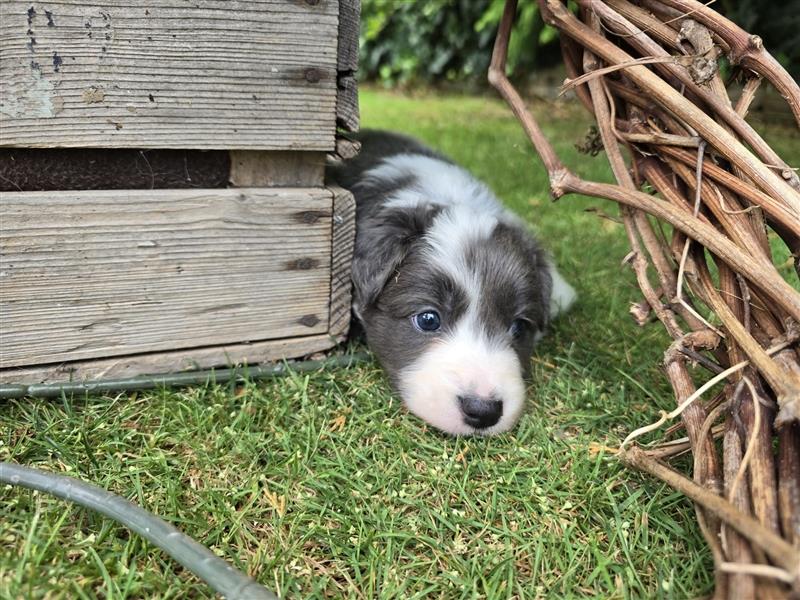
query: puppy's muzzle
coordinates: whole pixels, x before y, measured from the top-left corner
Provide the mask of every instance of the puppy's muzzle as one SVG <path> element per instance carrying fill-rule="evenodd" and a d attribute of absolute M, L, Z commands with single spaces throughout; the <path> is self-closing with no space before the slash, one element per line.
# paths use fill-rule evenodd
<path fill-rule="evenodd" d="M 484 429 L 495 425 L 501 418 L 503 411 L 503 405 L 502 401 L 491 399 L 486 399 L 470 395 L 458 397 L 459 407 L 464 417 L 464 422 L 471 427 L 478 429 Z"/>

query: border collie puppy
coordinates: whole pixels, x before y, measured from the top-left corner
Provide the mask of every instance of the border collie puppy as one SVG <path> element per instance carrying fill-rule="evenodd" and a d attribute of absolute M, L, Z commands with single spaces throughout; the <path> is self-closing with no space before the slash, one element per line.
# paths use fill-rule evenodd
<path fill-rule="evenodd" d="M 410 138 L 385 132 L 369 131 L 358 136 L 362 144 L 359 156 L 333 166 L 328 173 L 335 183 L 353 192 L 357 205 L 357 230 L 352 271 L 354 314 L 366 333 L 368 346 L 375 353 L 409 410 L 435 427 L 450 434 L 494 434 L 513 428 L 524 408 L 525 377 L 529 372 L 532 347 L 544 332 L 550 318 L 573 303 L 575 291 L 563 280 L 521 220 L 504 208 L 487 187 L 451 161 Z"/>

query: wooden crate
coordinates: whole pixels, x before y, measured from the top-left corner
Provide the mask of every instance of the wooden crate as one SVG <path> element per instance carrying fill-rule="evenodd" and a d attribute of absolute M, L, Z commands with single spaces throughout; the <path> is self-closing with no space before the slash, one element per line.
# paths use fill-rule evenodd
<path fill-rule="evenodd" d="M 350 314 L 350 276 L 355 210 L 351 194 L 323 186 L 325 153 L 335 152 L 337 126 L 353 130 L 359 125 L 355 79 L 359 3 L 345 0 L 268 0 L 244 2 L 163 0 L 159 3 L 108 1 L 100 5 L 76 0 L 25 3 L 3 0 L 0 8 L 0 185 L 0 383 L 29 383 L 123 377 L 295 357 L 332 347 L 346 335 Z"/>
<path fill-rule="evenodd" d="M 354 68 L 352 23 L 342 36 L 343 49 L 339 52 L 339 3 L 335 0 L 195 0 L 163 0 L 155 5 L 148 1 L 107 0 L 99 4 L 76 0 L 49 2 L 3 0 L 0 4 L 0 80 L 4 85 L 0 106 L 0 139 L 4 146 L 41 147 L 168 148 L 329 151 L 334 145 L 337 87 L 348 87 Z M 353 5 L 342 1 L 345 25 Z M 352 102 L 352 95 L 341 100 L 343 112 Z"/>

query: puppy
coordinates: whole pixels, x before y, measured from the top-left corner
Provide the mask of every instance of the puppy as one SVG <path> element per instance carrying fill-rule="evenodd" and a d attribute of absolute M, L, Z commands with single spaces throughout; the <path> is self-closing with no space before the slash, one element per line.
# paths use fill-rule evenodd
<path fill-rule="evenodd" d="M 529 374 L 531 352 L 555 313 L 570 306 L 576 296 L 520 219 L 505 209 L 486 186 L 446 158 L 408 137 L 376 131 L 359 135 L 362 146 L 358 157 L 331 167 L 328 178 L 353 193 L 357 204 L 357 230 L 352 271 L 354 315 L 365 331 L 368 345 L 376 355 L 409 410 L 435 427 L 449 434 L 493 434 L 512 429 L 523 411 L 525 392 L 524 378 Z"/>

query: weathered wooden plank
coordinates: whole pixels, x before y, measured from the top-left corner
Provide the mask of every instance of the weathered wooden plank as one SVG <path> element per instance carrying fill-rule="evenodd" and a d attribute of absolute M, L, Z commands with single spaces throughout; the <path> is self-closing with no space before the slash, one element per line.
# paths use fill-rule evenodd
<path fill-rule="evenodd" d="M 356 206 L 354 198 L 350 192 L 338 187 L 330 187 L 334 195 L 333 211 L 332 260 L 329 323 L 329 333 L 342 341 L 348 334 L 351 317 L 351 290 L 352 286 L 351 275 L 351 269 L 355 235 L 355 224 Z"/>
<path fill-rule="evenodd" d="M 302 337 L 272 340 L 243 344 L 239 344 L 128 356 L 114 358 L 78 361 L 53 365 L 0 369 L 0 383 L 28 384 L 94 380 L 132 377 L 142 375 L 172 373 L 196 369 L 203 369 L 269 362 L 290 358 L 300 357 L 331 348 L 338 343 L 338 339 L 326 334 L 321 334 Z"/>
<path fill-rule="evenodd" d="M 347 137 L 347 134 L 341 132 L 337 134 L 335 152 L 329 155 L 330 159 L 335 163 L 338 161 L 352 159 L 359 154 L 361 147 L 361 143 L 357 140 L 351 139 Z"/>
<path fill-rule="evenodd" d="M 338 89 L 336 109 L 337 125 L 347 131 L 355 132 L 358 131 L 360 123 L 360 113 L 358 99 L 358 93 L 357 80 L 354 75 L 348 75 L 344 76 L 340 75 L 337 84 Z"/>
<path fill-rule="evenodd" d="M 361 0 L 339 0 L 338 47 L 338 71 L 352 73 L 358 69 Z"/>
<path fill-rule="evenodd" d="M 230 189 L 226 190 L 185 190 L 3 193 L 0 202 L 0 362 L 1 368 L 319 334 L 327 331 L 331 272 L 332 193 L 324 189 Z"/>
<path fill-rule="evenodd" d="M 358 68 L 361 0 L 339 0 L 338 56 L 337 99 L 336 107 L 337 125 L 347 131 L 353 132 L 358 131 L 360 118 L 358 99 L 356 72 Z"/>
<path fill-rule="evenodd" d="M 149 150 L 125 149 L 65 148 L 0 148 L 0 191 L 33 191 L 56 190 L 196 188 L 215 188 L 228 186 L 231 165 L 228 151 L 214 151 L 162 149 Z"/>
<path fill-rule="evenodd" d="M 161 0 L 157 3 L 107 0 L 100 4 L 79 0 L 30 1 L 4 0 L 0 4 L 0 79 L 4 86 L 0 108 L 0 145 L 38 147 L 103 147 L 283 150 L 332 150 L 334 145 L 336 96 L 338 0 L 263 0 L 241 1 L 209 0 Z"/>
<path fill-rule="evenodd" d="M 230 153 L 230 183 L 235 186 L 242 187 L 314 187 L 324 185 L 325 154 L 320 152 L 244 151 L 237 150 Z"/>

